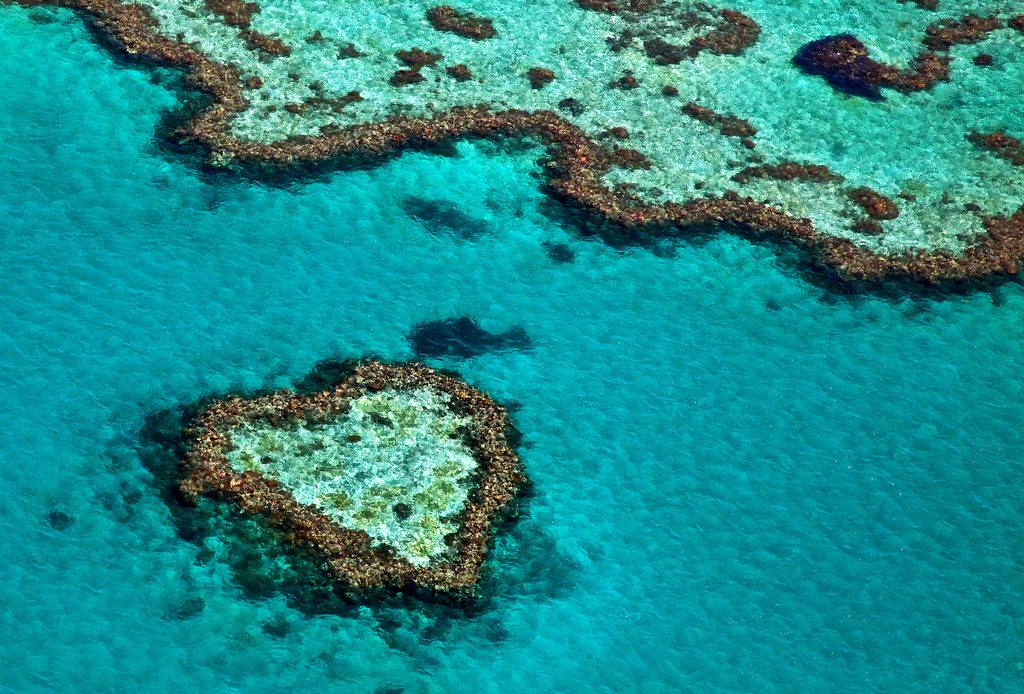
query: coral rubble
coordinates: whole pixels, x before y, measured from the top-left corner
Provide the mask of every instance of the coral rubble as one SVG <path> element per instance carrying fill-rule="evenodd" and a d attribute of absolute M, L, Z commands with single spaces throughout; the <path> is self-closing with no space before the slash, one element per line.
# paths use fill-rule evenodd
<path fill-rule="evenodd" d="M 280 529 L 289 543 L 312 554 L 340 587 L 354 592 L 375 588 L 417 589 L 431 593 L 472 594 L 496 520 L 514 498 L 525 480 L 518 458 L 505 439 L 509 424 L 506 411 L 484 394 L 458 379 L 418 364 L 394 365 L 373 361 L 356 365 L 348 377 L 323 390 L 306 394 L 283 391 L 250 399 L 231 397 L 215 401 L 199 413 L 186 431 L 188 445 L 181 489 L 187 500 L 204 496 L 226 501 Z"/>

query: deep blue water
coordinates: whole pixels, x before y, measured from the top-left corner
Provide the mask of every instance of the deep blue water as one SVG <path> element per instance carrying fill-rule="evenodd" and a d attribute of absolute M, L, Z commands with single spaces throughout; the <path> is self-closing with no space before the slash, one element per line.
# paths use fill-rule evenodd
<path fill-rule="evenodd" d="M 727 236 L 652 251 L 615 249 L 581 237 L 549 212 L 537 185 L 537 151 L 463 143 L 454 158 L 412 154 L 375 168 L 277 188 L 200 174 L 195 162 L 162 152 L 153 137 L 160 117 L 177 103 L 175 93 L 111 59 L 69 14 L 56 24 L 34 24 L 24 9 L 0 9 L 0 219 L 0 375 L 1 459 L 0 688 L 6 691 L 467 691 L 1024 691 L 1023 478 L 1020 429 L 1024 416 L 1024 292 L 1017 282 L 959 297 L 847 298 L 817 288 L 771 249 Z M 482 613 L 433 628 L 431 612 L 317 614 L 294 607 L 284 594 L 248 599 L 229 567 L 176 534 L 167 507 L 131 445 L 147 413 L 218 390 L 287 385 L 324 357 L 374 354 L 397 360 L 413 356 L 406 336 L 418 322 L 473 315 L 489 330 L 525 327 L 533 348 L 440 362 L 505 402 L 514 403 L 536 496 L 495 566 L 501 589 Z M 481 224 L 474 239 L 409 218 L 401 204 L 411 194 L 452 203 Z M 552 263 L 543 243 L 566 242 L 576 253 L 574 263 Z M 47 521 L 55 509 L 74 519 L 64 530 Z"/>

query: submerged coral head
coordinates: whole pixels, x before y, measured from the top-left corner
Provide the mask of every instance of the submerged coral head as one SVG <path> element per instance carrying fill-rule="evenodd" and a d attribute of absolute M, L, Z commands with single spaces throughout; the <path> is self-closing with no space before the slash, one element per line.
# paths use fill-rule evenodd
<path fill-rule="evenodd" d="M 191 446 L 183 462 L 188 474 L 180 485 L 188 498 L 206 496 L 227 501 L 285 531 L 284 538 L 318 557 L 331 577 L 348 589 L 420 587 L 432 591 L 472 593 L 496 517 L 515 496 L 524 479 L 517 456 L 506 442 L 507 412 L 488 397 L 459 380 L 418 364 L 397 365 L 369 362 L 356 366 L 349 377 L 329 389 L 305 395 L 284 391 L 251 399 L 233 397 L 220 400 L 201 413 L 190 428 Z"/>

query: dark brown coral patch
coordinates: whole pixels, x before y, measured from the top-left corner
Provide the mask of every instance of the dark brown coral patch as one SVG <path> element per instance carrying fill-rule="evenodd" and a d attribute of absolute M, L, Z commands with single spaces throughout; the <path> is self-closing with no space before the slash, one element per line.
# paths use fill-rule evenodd
<path fill-rule="evenodd" d="M 338 55 L 339 59 L 348 59 L 361 57 L 364 54 L 352 43 L 348 43 L 339 48 Z"/>
<path fill-rule="evenodd" d="M 452 33 L 469 39 L 480 40 L 493 38 L 497 33 L 493 26 L 493 20 L 469 12 L 463 13 L 450 6 L 443 5 L 430 8 L 427 12 L 427 19 L 435 30 Z"/>
<path fill-rule="evenodd" d="M 423 82 L 425 79 L 418 68 L 414 69 L 400 69 L 391 75 L 389 82 L 392 86 L 397 87 Z"/>
<path fill-rule="evenodd" d="M 746 120 L 732 115 L 718 113 L 709 108 L 700 105 L 695 102 L 691 102 L 682 107 L 682 113 L 698 121 L 717 129 L 723 136 L 745 138 L 750 138 L 757 134 L 757 129 Z"/>
<path fill-rule="evenodd" d="M 206 9 L 222 17 L 227 25 L 239 28 L 249 28 L 255 14 L 260 11 L 260 6 L 254 2 L 246 2 L 242 0 L 204 0 L 204 5 Z"/>
<path fill-rule="evenodd" d="M 892 88 L 902 92 L 909 92 L 927 89 L 939 81 L 949 80 L 949 58 L 925 51 L 915 57 L 910 70 L 901 70 L 893 66 L 880 63 L 870 58 L 867 47 L 852 34 L 840 34 L 812 41 L 802 46 L 792 60 L 805 73 L 823 77 L 833 88 L 844 93 L 876 100 L 882 99 L 881 87 Z"/>
<path fill-rule="evenodd" d="M 555 74 L 551 69 L 540 67 L 531 67 L 527 73 L 527 77 L 533 89 L 540 89 L 555 80 Z"/>
<path fill-rule="evenodd" d="M 574 116 L 580 116 L 586 111 L 586 107 L 583 103 L 576 99 L 571 97 L 567 97 L 558 102 L 558 108 L 569 113 Z"/>
<path fill-rule="evenodd" d="M 644 154 L 635 149 L 627 148 L 619 148 L 612 151 L 614 165 L 633 170 L 642 169 L 646 170 L 651 168 L 650 162 Z"/>
<path fill-rule="evenodd" d="M 842 182 L 844 177 L 831 171 L 827 166 L 794 162 L 783 162 L 778 164 L 753 166 L 747 167 L 732 176 L 732 180 L 744 184 L 753 179 L 768 179 L 782 181 L 798 181 L 824 184 Z"/>
<path fill-rule="evenodd" d="M 251 29 L 244 29 L 239 33 L 248 49 L 259 53 L 263 59 L 269 60 L 278 57 L 289 56 L 292 50 L 279 38 L 271 37 Z"/>
<path fill-rule="evenodd" d="M 723 8 L 719 13 L 720 20 L 711 31 L 694 39 L 690 44 L 692 48 L 698 52 L 705 50 L 717 55 L 740 55 L 757 41 L 761 32 L 761 28 L 753 19 L 738 11 Z"/>
<path fill-rule="evenodd" d="M 462 63 L 446 67 L 446 73 L 453 78 L 460 82 L 468 81 L 472 79 L 472 73 L 469 67 Z"/>
<path fill-rule="evenodd" d="M 884 234 L 884 229 L 880 222 L 874 219 L 864 219 L 856 221 L 852 226 L 852 229 L 859 233 L 870 236 L 876 236 Z"/>
<path fill-rule="evenodd" d="M 336 97 L 331 97 L 319 95 L 306 99 L 304 105 L 308 107 L 327 107 L 336 113 L 341 113 L 348 105 L 365 100 L 360 92 L 353 90 L 344 95 Z"/>
<path fill-rule="evenodd" d="M 420 71 L 425 67 L 433 67 L 445 57 L 440 52 L 428 52 L 416 47 L 410 49 L 396 51 L 394 55 L 398 60 L 407 65 L 408 69 L 399 69 L 389 78 L 389 82 L 392 86 L 397 87 L 423 82 L 425 78 Z"/>
<path fill-rule="evenodd" d="M 896 219 L 901 212 L 895 202 L 886 196 L 868 187 L 858 187 L 848 191 L 848 196 L 874 220 L 889 220 Z"/>
<path fill-rule="evenodd" d="M 967 135 L 967 139 L 978 148 L 988 151 L 1016 166 L 1024 166 L 1024 142 L 1017 138 L 1002 132 L 998 131 L 986 134 L 978 133 L 971 133 Z"/>
<path fill-rule="evenodd" d="M 655 38 L 646 39 L 643 44 L 646 55 L 659 65 L 672 65 L 681 63 L 684 59 L 692 57 L 695 53 L 687 48 L 668 42 L 661 37 L 653 37 Z"/>
<path fill-rule="evenodd" d="M 936 51 L 946 51 L 954 45 L 971 44 L 981 41 L 991 32 L 1004 26 L 1002 20 L 995 16 L 983 17 L 974 14 L 970 14 L 958 19 L 943 20 L 928 26 L 926 30 L 926 36 L 923 42 L 929 49 Z"/>
<path fill-rule="evenodd" d="M 657 4 L 658 0 L 576 0 L 577 4 L 585 9 L 600 12 L 615 14 L 626 12 L 644 13 L 650 10 Z"/>
<path fill-rule="evenodd" d="M 994 59 L 992 55 L 987 53 L 980 53 L 974 57 L 972 61 L 974 65 L 982 67 L 991 67 L 994 63 Z"/>
<path fill-rule="evenodd" d="M 1008 22 L 1008 26 L 1013 29 L 1019 32 L 1024 33 L 1024 14 L 1020 14 L 1011 18 Z"/>
<path fill-rule="evenodd" d="M 439 52 L 433 52 L 425 51 L 419 48 L 413 48 L 406 50 L 400 50 L 395 52 L 395 57 L 410 68 L 416 70 L 426 67 L 432 67 L 445 57 Z"/>
<path fill-rule="evenodd" d="M 697 3 L 691 7 L 683 8 L 667 4 L 653 6 L 650 20 L 640 17 L 639 13 L 629 12 L 624 13 L 629 27 L 609 41 L 614 52 L 631 45 L 637 37 L 642 39 L 644 53 L 658 65 L 674 65 L 696 57 L 705 50 L 717 55 L 740 55 L 758 40 L 762 30 L 754 20 L 738 11 L 726 9 L 719 10 L 703 3 Z M 680 30 L 695 30 L 706 29 L 683 45 L 668 40 Z"/>
<path fill-rule="evenodd" d="M 615 80 L 611 81 L 608 85 L 610 88 L 626 90 L 636 89 L 640 84 L 638 79 L 630 71 L 626 71 L 623 76 Z"/>

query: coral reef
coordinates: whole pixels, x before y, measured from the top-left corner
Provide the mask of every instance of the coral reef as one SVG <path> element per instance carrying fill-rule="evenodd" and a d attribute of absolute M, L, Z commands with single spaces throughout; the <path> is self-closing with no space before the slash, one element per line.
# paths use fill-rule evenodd
<path fill-rule="evenodd" d="M 447 6 L 421 6 L 416 15 L 426 34 L 414 26 L 383 48 L 370 36 L 237 0 L 152 0 L 144 5 L 111 0 L 20 0 L 21 5 L 57 4 L 83 11 L 97 29 L 126 54 L 187 70 L 187 85 L 209 95 L 208 103 L 170 136 L 178 143 L 201 145 L 213 165 L 248 169 L 261 175 L 295 167 L 372 162 L 409 148 L 435 147 L 458 138 L 500 136 L 535 139 L 547 148 L 545 189 L 607 238 L 653 239 L 722 228 L 753 238 L 785 239 L 807 250 L 812 260 L 853 281 L 905 278 L 930 283 L 1018 272 L 1024 257 L 1024 203 L 1001 186 L 1003 201 L 974 185 L 957 188 L 956 204 L 945 204 L 950 189 L 936 189 L 929 180 L 914 181 L 915 197 L 899 204 L 900 216 L 884 226 L 849 225 L 857 206 L 840 180 L 845 176 L 851 188 L 871 187 L 891 202 L 903 188 L 903 180 L 864 180 L 832 160 L 793 165 L 787 162 L 801 153 L 773 151 L 761 120 L 747 114 L 722 115 L 714 96 L 686 92 L 686 107 L 677 120 L 648 120 L 650 95 L 666 106 L 683 78 L 672 67 L 686 60 L 734 61 L 761 38 L 761 26 L 738 11 L 685 0 L 565 0 L 564 10 L 590 32 L 580 44 L 595 72 L 581 78 L 558 56 L 581 47 L 554 45 L 540 58 L 517 64 L 510 37 L 518 28 L 502 17 L 501 32 L 484 40 L 463 40 L 468 33 L 487 33 L 488 20 Z M 918 93 L 950 77 L 950 64 L 972 65 L 949 48 L 998 35 L 1000 41 L 1020 40 L 1021 18 L 981 14 L 931 22 L 923 31 L 922 48 L 906 70 L 873 60 L 865 43 L 850 35 L 820 39 L 800 51 L 803 65 L 848 90 L 874 97 L 886 89 Z M 707 148 L 719 170 L 702 172 L 700 185 L 682 177 L 668 134 L 688 127 Z M 616 149 L 604 134 L 622 127 L 631 147 Z M 994 177 L 984 170 L 975 180 L 990 185 Z M 459 43 L 441 45 L 447 57 L 433 47 L 443 38 Z M 499 57 L 493 61 L 480 60 L 483 48 Z M 984 123 L 991 131 L 1014 124 Z M 394 51 L 415 42 L 425 48 Z M 524 80 L 532 62 L 539 72 Z"/>
<path fill-rule="evenodd" d="M 518 459 L 505 439 L 509 424 L 505 411 L 484 394 L 455 378 L 418 364 L 400 365 L 369 362 L 356 366 L 349 377 L 322 391 L 301 395 L 286 390 L 250 399 L 228 397 L 204 408 L 189 426 L 181 492 L 190 501 L 205 496 L 229 502 L 247 513 L 261 516 L 295 547 L 308 551 L 322 563 L 324 571 L 344 588 L 355 591 L 385 587 L 471 594 L 486 552 L 494 521 L 512 500 L 525 480 Z"/>

